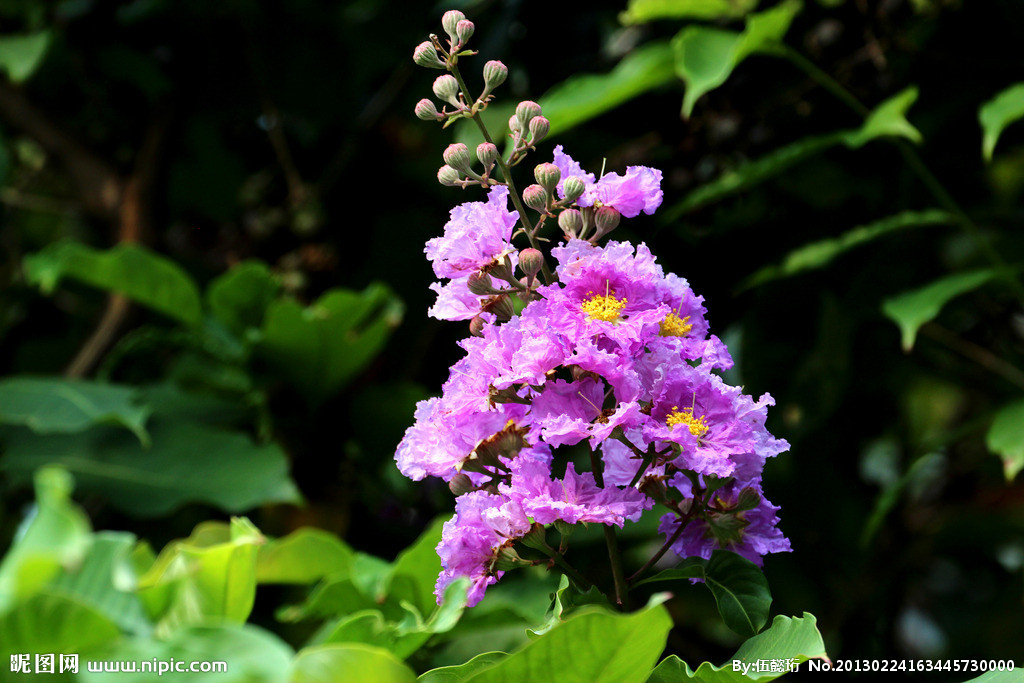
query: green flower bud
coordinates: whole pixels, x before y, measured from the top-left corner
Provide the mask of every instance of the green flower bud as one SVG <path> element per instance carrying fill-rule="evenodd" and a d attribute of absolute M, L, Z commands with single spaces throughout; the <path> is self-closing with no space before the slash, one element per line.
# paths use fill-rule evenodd
<path fill-rule="evenodd" d="M 734 509 L 737 512 L 747 511 L 755 508 L 761 503 L 761 497 L 755 488 L 749 486 L 742 489 L 737 499 Z"/>
<path fill-rule="evenodd" d="M 438 171 L 437 176 L 438 180 L 442 185 L 449 186 L 455 186 L 462 178 L 461 174 L 455 169 L 448 165 L 443 165 Z"/>
<path fill-rule="evenodd" d="M 447 165 L 455 169 L 464 173 L 471 171 L 472 158 L 466 145 L 462 143 L 453 143 L 447 147 L 443 154 L 443 158 Z"/>
<path fill-rule="evenodd" d="M 532 101 L 522 101 L 517 106 L 515 114 L 520 123 L 521 128 L 526 128 L 531 120 L 541 114 L 541 106 Z"/>
<path fill-rule="evenodd" d="M 476 152 L 478 160 L 486 167 L 490 167 L 496 162 L 498 155 L 498 149 L 493 143 L 485 142 L 478 145 Z"/>
<path fill-rule="evenodd" d="M 459 496 L 472 491 L 476 489 L 471 480 L 466 474 L 459 472 L 448 483 L 450 491 L 455 495 Z"/>
<path fill-rule="evenodd" d="M 537 211 L 542 212 L 546 211 L 547 203 L 549 196 L 547 192 L 541 185 L 534 184 L 527 187 L 523 192 L 523 200 L 527 206 Z"/>
<path fill-rule="evenodd" d="M 459 93 L 459 87 L 456 78 L 449 74 L 444 74 L 435 79 L 433 86 L 433 93 L 440 99 L 450 103 L 458 107 L 460 105 L 458 97 Z"/>
<path fill-rule="evenodd" d="M 563 184 L 563 192 L 565 196 L 565 200 L 570 203 L 573 202 L 581 196 L 586 189 L 584 181 L 575 176 L 568 177 Z"/>
<path fill-rule="evenodd" d="M 453 44 L 458 42 L 457 28 L 459 22 L 466 19 L 465 15 L 460 11 L 456 10 L 451 10 L 444 13 L 441 20 L 443 29 L 447 33 Z"/>
<path fill-rule="evenodd" d="M 475 31 L 475 26 L 473 22 L 468 20 L 463 19 L 456 24 L 456 34 L 459 46 L 465 46 Z"/>
<path fill-rule="evenodd" d="M 532 248 L 526 248 L 519 253 L 519 267 L 531 280 L 542 269 L 544 262 L 543 254 L 539 250 Z"/>
<path fill-rule="evenodd" d="M 576 237 L 580 235 L 583 228 L 583 220 L 582 215 L 578 210 L 572 209 L 566 209 L 559 214 L 558 219 L 558 225 L 568 237 Z"/>
<path fill-rule="evenodd" d="M 531 144 L 536 144 L 546 136 L 550 129 L 550 123 L 548 119 L 542 116 L 536 116 L 529 121 L 529 128 L 531 136 Z"/>
<path fill-rule="evenodd" d="M 417 46 L 414 50 L 414 62 L 418 65 L 427 68 L 447 69 L 445 62 L 440 59 L 434 47 L 429 41 L 425 41 Z"/>
<path fill-rule="evenodd" d="M 523 560 L 513 548 L 509 546 L 502 546 L 496 553 L 491 565 L 492 571 L 508 571 L 527 566 L 530 566 L 530 562 Z"/>
<path fill-rule="evenodd" d="M 473 294 L 480 295 L 490 295 L 497 292 L 493 286 L 490 276 L 485 273 L 475 272 L 468 277 L 467 282 L 467 287 Z"/>
<path fill-rule="evenodd" d="M 549 551 L 550 547 L 546 540 L 546 534 L 545 527 L 538 523 L 534 522 L 529 532 L 520 538 L 519 542 L 529 548 L 542 551 Z"/>
<path fill-rule="evenodd" d="M 506 80 L 508 73 L 508 67 L 498 60 L 492 60 L 485 63 L 483 70 L 483 74 L 485 85 L 485 95 L 490 93 L 492 90 L 500 85 Z"/>
<path fill-rule="evenodd" d="M 480 316 L 475 316 L 470 320 L 469 327 L 470 335 L 478 337 L 483 337 L 483 329 L 486 323 Z"/>
<path fill-rule="evenodd" d="M 486 302 L 482 308 L 483 311 L 493 313 L 500 321 L 509 321 L 515 314 L 515 310 L 513 305 L 507 295 L 499 295 Z"/>
<path fill-rule="evenodd" d="M 542 163 L 535 167 L 534 171 L 535 179 L 550 195 L 554 194 L 557 185 L 561 178 L 561 172 L 559 168 L 552 163 Z"/>
<path fill-rule="evenodd" d="M 618 211 L 611 207 L 607 206 L 603 206 L 598 208 L 595 214 L 595 222 L 597 229 L 597 236 L 604 236 L 618 226 L 621 216 Z"/>
<path fill-rule="evenodd" d="M 437 121 L 444 117 L 439 113 L 435 104 L 430 100 L 425 98 L 420 100 L 415 107 L 415 114 L 419 119 L 427 121 Z"/>

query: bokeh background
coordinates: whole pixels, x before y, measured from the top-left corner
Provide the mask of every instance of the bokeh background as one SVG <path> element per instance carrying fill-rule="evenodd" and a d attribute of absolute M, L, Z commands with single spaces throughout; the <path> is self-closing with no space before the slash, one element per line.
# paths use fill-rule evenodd
<path fill-rule="evenodd" d="M 1006 128 L 991 164 L 982 160 L 978 107 L 1024 75 L 1024 5 L 1013 0 L 973 3 L 936 0 L 806 2 L 785 41 L 869 108 L 913 84 L 921 94 L 906 116 L 923 136 L 915 151 L 939 189 L 911 166 L 899 146 L 879 139 L 855 151 L 839 146 L 797 160 L 744 190 L 691 209 L 673 211 L 690 193 L 788 144 L 862 123 L 856 113 L 792 63 L 768 56 L 751 57 L 682 119 L 683 83 L 675 78 L 544 142 L 520 170 L 523 180 L 557 143 L 590 170 L 640 164 L 663 168 L 665 201 L 659 214 L 624 222 L 613 237 L 641 241 L 706 299 L 712 329 L 729 343 L 738 363 L 728 379 L 777 399 L 768 426 L 793 446 L 765 469 L 765 492 L 777 504 L 794 552 L 765 560 L 776 614 L 814 613 L 832 658 L 1024 658 L 1024 481 L 1009 482 L 983 437 L 996 409 L 1024 394 L 1024 314 L 1013 290 L 996 281 L 951 301 L 905 353 L 897 326 L 880 312 L 883 300 L 949 273 L 989 264 L 978 239 L 988 241 L 1011 266 L 1024 258 L 1024 126 Z M 307 304 L 328 290 L 384 283 L 404 305 L 404 315 L 378 354 L 314 402 L 270 357 L 252 360 L 239 380 L 175 335 L 166 317 L 133 306 L 81 373 L 139 385 L 165 379 L 249 411 L 237 424 L 279 445 L 306 506 L 266 505 L 249 514 L 270 535 L 311 524 L 336 533 L 360 550 L 391 558 L 453 504 L 444 483 L 405 481 L 391 459 L 417 401 L 439 390 L 467 328 L 426 318 L 432 275 L 422 244 L 440 232 L 454 203 L 479 199 L 479 191 L 440 187 L 434 178 L 445 146 L 465 130 L 441 130 L 412 116 L 436 74 L 414 66 L 410 55 L 451 6 L 412 2 L 136 0 L 132 2 L 2 0 L 0 35 L 46 35 L 37 60 L 7 57 L 0 99 L 0 374 L 62 374 L 81 353 L 109 306 L 105 293 L 71 283 L 48 295 L 26 280 L 22 258 L 68 238 L 99 248 L 135 241 L 175 261 L 202 285 L 249 258 L 268 263 L 286 293 Z M 476 24 L 477 57 L 465 70 L 476 84 L 485 59 L 501 58 L 512 70 L 496 104 L 536 98 L 579 74 L 607 72 L 637 48 L 675 36 L 683 20 L 623 25 L 624 4 L 507 1 L 456 3 Z M 898 229 L 801 272 L 752 285 L 749 277 L 800 247 L 904 211 L 948 208 L 952 199 L 979 229 L 974 235 L 957 221 Z M 78 495 L 97 528 L 130 529 L 158 547 L 223 511 L 189 502 L 156 515 L 135 515 L 106 493 L 84 490 Z M 738 641 L 721 625 L 710 597 L 697 587 L 669 603 L 676 621 L 669 647 L 687 661 L 722 660 Z M 0 547 L 11 539 L 31 494 L 25 473 L 0 454 Z M 602 545 L 574 545 L 578 565 L 600 567 Z M 254 620 L 276 630 L 272 598 L 259 602 Z M 651 544 L 635 533 L 636 557 Z"/>

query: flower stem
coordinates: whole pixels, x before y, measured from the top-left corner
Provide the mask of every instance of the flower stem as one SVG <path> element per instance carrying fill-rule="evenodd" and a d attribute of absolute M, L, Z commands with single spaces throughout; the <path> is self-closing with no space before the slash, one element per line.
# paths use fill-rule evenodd
<path fill-rule="evenodd" d="M 661 559 L 671 547 L 680 537 L 685 528 L 694 515 L 691 509 L 681 520 L 680 526 L 666 542 L 639 570 L 629 577 L 627 583 L 631 584 Z"/>
<path fill-rule="evenodd" d="M 594 585 L 569 563 L 560 552 L 549 545 L 545 543 L 541 548 L 542 552 L 548 555 L 578 586 L 583 591 L 587 590 Z"/>
<path fill-rule="evenodd" d="M 620 609 L 625 610 L 629 609 L 628 596 L 628 587 L 624 575 L 621 554 L 618 547 L 615 531 L 610 525 L 604 525 L 603 530 L 610 561 L 615 589 L 616 602 Z M 590 453 L 593 476 L 598 487 L 604 489 L 603 470 L 603 464 L 595 450 Z"/>

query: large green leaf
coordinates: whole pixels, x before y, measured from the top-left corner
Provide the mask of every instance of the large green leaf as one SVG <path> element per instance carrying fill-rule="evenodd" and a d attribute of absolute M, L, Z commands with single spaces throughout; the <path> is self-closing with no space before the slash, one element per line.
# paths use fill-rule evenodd
<path fill-rule="evenodd" d="M 145 423 L 150 413 L 149 408 L 138 404 L 139 392 L 134 388 L 84 380 L 36 377 L 8 377 L 0 381 L 0 423 L 25 425 L 38 434 L 63 433 L 76 433 L 98 424 L 118 424 L 132 431 L 145 446 L 150 438 L 145 429 Z"/>
<path fill-rule="evenodd" d="M 789 253 L 780 264 L 763 267 L 741 283 L 739 289 L 745 289 L 826 266 L 843 253 L 887 234 L 910 227 L 950 224 L 955 220 L 949 213 L 939 210 L 917 211 L 906 211 L 852 229 L 837 237 L 825 239 L 805 245 Z"/>
<path fill-rule="evenodd" d="M 539 101 L 544 114 L 551 122 L 549 136 L 557 135 L 618 106 L 650 90 L 673 82 L 675 78 L 672 47 L 666 42 L 656 41 L 643 46 L 629 53 L 607 74 L 586 74 L 574 76 L 550 89 Z"/>
<path fill-rule="evenodd" d="M 12 82 L 19 83 L 26 80 L 33 75 L 43 60 L 49 48 L 52 38 L 52 33 L 49 29 L 36 33 L 20 35 L 10 35 L 0 36 L 0 70 L 5 72 Z"/>
<path fill-rule="evenodd" d="M 0 617 L 0 657 L 4 662 L 4 669 L 12 654 L 29 653 L 35 654 L 52 653 L 66 653 L 91 654 L 117 640 L 122 634 L 114 621 L 76 596 L 60 593 L 51 588 L 45 588 Z"/>
<path fill-rule="evenodd" d="M 472 677 L 475 673 L 491 667 L 505 657 L 507 653 L 494 651 L 481 654 L 462 664 L 442 667 L 425 672 L 417 679 L 417 683 L 460 683 Z"/>
<path fill-rule="evenodd" d="M 475 683 L 548 680 L 553 672 L 559 672 L 558 680 L 592 683 L 627 683 L 644 681 L 664 647 L 672 622 L 663 606 L 655 604 L 631 614 L 619 614 L 597 607 L 583 609 L 539 638 L 463 680 Z"/>
<path fill-rule="evenodd" d="M 74 482 L 68 473 L 58 468 L 44 468 L 36 472 L 34 478 L 36 498 L 35 508 L 23 526 L 10 549 L 0 562 L 0 615 L 18 603 L 26 600 L 59 574 L 64 567 L 76 567 L 85 556 L 91 544 L 90 525 L 86 515 L 69 499 Z"/>
<path fill-rule="evenodd" d="M 156 415 L 150 423 L 151 447 L 144 449 L 134 437 L 113 428 L 99 427 L 77 435 L 37 435 L 24 428 L 13 428 L 4 431 L 6 450 L 0 458 L 0 469 L 16 480 L 26 480 L 39 466 L 57 464 L 74 474 L 82 490 L 104 496 L 112 506 L 138 516 L 157 516 L 165 514 L 188 502 L 208 503 L 230 512 L 240 512 L 262 504 L 280 502 L 299 502 L 300 496 L 289 475 L 287 458 L 277 444 L 256 444 L 248 434 L 218 429 L 199 422 L 166 419 Z"/>
<path fill-rule="evenodd" d="M 44 293 L 51 293 L 63 278 L 69 278 L 100 289 L 119 293 L 138 303 L 188 325 L 197 327 L 202 321 L 202 308 L 199 292 L 193 280 L 176 263 L 141 246 L 133 244 L 120 244 L 105 252 L 72 242 L 61 242 L 50 245 L 40 252 L 24 257 L 24 270 L 28 281 L 38 285 Z"/>
<path fill-rule="evenodd" d="M 751 680 L 770 681 L 782 676 L 786 671 L 764 670 L 766 664 L 773 662 L 799 664 L 813 658 L 827 659 L 823 641 L 816 627 L 816 617 L 806 612 L 801 619 L 777 616 L 770 627 L 763 632 L 747 640 L 725 665 L 717 666 L 705 661 L 695 671 L 673 654 L 658 665 L 647 679 L 647 683 L 673 683 L 692 680 L 701 683 L 740 683 Z"/>
<path fill-rule="evenodd" d="M 308 584 L 319 580 L 328 575 L 351 572 L 355 554 L 348 545 L 331 533 L 316 528 L 301 528 L 284 537 L 270 541 L 259 550 L 256 573 L 258 583 L 275 583 Z"/>
<path fill-rule="evenodd" d="M 985 160 L 990 162 L 995 147 L 1002 132 L 1007 126 L 1024 117 L 1024 81 L 1009 87 L 981 106 L 978 113 L 979 121 L 983 131 L 983 138 L 982 149 Z"/>
<path fill-rule="evenodd" d="M 243 262 L 233 267 L 210 283 L 206 291 L 206 298 L 210 311 L 230 329 L 237 334 L 241 334 L 250 328 L 259 328 L 263 322 L 264 315 L 271 302 L 276 298 L 281 288 L 280 283 L 263 262 L 253 260 Z"/>
<path fill-rule="evenodd" d="M 906 118 L 906 113 L 918 98 L 918 88 L 909 87 L 887 99 L 870 112 L 862 126 L 858 130 L 845 133 L 842 142 L 852 149 L 857 149 L 872 140 L 882 136 L 901 137 L 920 144 L 922 137 L 920 133 Z"/>
<path fill-rule="evenodd" d="M 1001 408 L 997 413 L 987 433 L 986 440 L 987 447 L 1002 458 L 1003 462 L 1005 475 L 1008 482 L 1012 481 L 1024 467 L 1024 401 L 1017 401 Z"/>
<path fill-rule="evenodd" d="M 421 614 L 427 615 L 437 606 L 434 591 L 437 578 L 442 569 L 436 548 L 441 539 L 442 527 L 446 520 L 442 518 L 434 521 L 413 544 L 401 552 L 396 559 L 385 589 L 388 594 L 400 600 L 405 600 L 415 605 Z"/>
<path fill-rule="evenodd" d="M 363 644 L 329 644 L 302 649 L 294 660 L 288 682 L 293 683 L 335 683 L 339 681 L 372 681 L 376 683 L 412 683 L 416 677 L 414 672 L 387 650 Z"/>
<path fill-rule="evenodd" d="M 619 16 L 621 23 L 629 25 L 664 19 L 724 19 L 739 18 L 756 8 L 759 0 L 630 0 L 626 10 Z"/>
<path fill-rule="evenodd" d="M 401 320 L 403 308 L 401 303 L 386 285 L 374 283 L 361 292 L 337 289 L 331 290 L 306 309 L 293 300 L 277 300 L 270 305 L 265 316 L 259 353 L 313 403 L 317 403 L 332 395 L 358 374 L 379 351 Z"/>
<path fill-rule="evenodd" d="M 733 552 L 719 549 L 714 551 L 710 560 L 705 561 L 699 558 L 688 558 L 678 567 L 670 569 L 636 583 L 636 586 L 652 583 L 676 583 L 693 579 L 701 579 L 714 596 L 720 613 L 727 626 L 741 635 L 752 635 L 757 633 L 767 621 L 772 598 L 767 581 L 761 569 L 748 560 Z"/>
<path fill-rule="evenodd" d="M 940 279 L 920 288 L 886 299 L 882 305 L 882 312 L 900 327 L 903 350 L 908 352 L 913 348 L 919 328 L 937 316 L 945 304 L 955 297 L 973 290 L 981 286 L 997 276 L 998 272 L 994 269 L 984 269 L 953 274 Z"/>
<path fill-rule="evenodd" d="M 770 54 L 777 52 L 781 48 L 783 38 L 796 14 L 800 11 L 802 4 L 799 0 L 787 0 L 769 10 L 748 16 L 745 30 L 740 33 L 698 25 L 687 26 L 672 41 L 676 72 L 686 85 L 682 110 L 685 117 L 689 117 L 697 100 L 704 94 L 722 85 L 745 58 L 755 53 Z"/>

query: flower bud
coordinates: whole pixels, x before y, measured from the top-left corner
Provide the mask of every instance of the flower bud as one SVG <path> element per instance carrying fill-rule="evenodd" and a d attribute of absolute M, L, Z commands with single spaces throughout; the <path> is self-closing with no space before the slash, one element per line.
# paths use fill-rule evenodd
<path fill-rule="evenodd" d="M 453 186 L 463 179 L 462 178 L 461 174 L 455 169 L 448 165 L 443 165 L 438 171 L 437 176 L 438 180 L 442 185 L 449 186 Z"/>
<path fill-rule="evenodd" d="M 493 313 L 500 321 L 509 321 L 515 314 L 515 310 L 513 304 L 506 295 L 499 295 L 494 297 L 483 305 L 482 311 Z"/>
<path fill-rule="evenodd" d="M 472 491 L 476 489 L 471 480 L 466 474 L 459 472 L 448 482 L 449 488 L 454 495 L 459 496 Z"/>
<path fill-rule="evenodd" d="M 747 486 L 742 489 L 738 496 L 734 509 L 736 512 L 740 512 L 754 509 L 761 503 L 761 497 L 758 491 L 753 487 Z"/>
<path fill-rule="evenodd" d="M 478 315 L 473 317 L 470 321 L 469 326 L 470 335 L 477 337 L 482 337 L 484 328 L 486 323 L 482 317 Z"/>
<path fill-rule="evenodd" d="M 508 126 L 510 133 L 515 134 L 519 134 L 522 132 L 523 128 L 517 116 L 514 115 L 509 118 L 508 122 Z"/>
<path fill-rule="evenodd" d="M 427 68 L 447 69 L 446 64 L 438 56 L 434 47 L 428 40 L 416 46 L 413 57 L 415 63 L 420 66 Z"/>
<path fill-rule="evenodd" d="M 465 46 L 473 34 L 475 29 L 475 24 L 471 21 L 463 19 L 456 24 L 456 34 L 459 46 Z"/>
<path fill-rule="evenodd" d="M 534 522 L 529 532 L 518 540 L 525 546 L 537 550 L 551 550 L 546 540 L 546 534 L 544 525 Z"/>
<path fill-rule="evenodd" d="M 471 170 L 472 159 L 469 151 L 466 145 L 462 143 L 454 143 L 449 145 L 443 153 L 443 157 L 447 165 L 459 171 L 465 173 Z"/>
<path fill-rule="evenodd" d="M 549 195 L 553 195 L 558 183 L 561 178 L 561 172 L 559 168 L 552 163 L 542 163 L 535 167 L 534 172 L 535 178 L 540 185 L 547 191 Z"/>
<path fill-rule="evenodd" d="M 527 206 L 537 211 L 542 212 L 546 211 L 548 198 L 549 196 L 546 190 L 538 184 L 534 184 L 527 187 L 523 192 L 523 200 Z"/>
<path fill-rule="evenodd" d="M 571 176 L 564 181 L 563 186 L 564 199 L 571 204 L 584 193 L 586 188 L 583 180 L 576 176 Z"/>
<path fill-rule="evenodd" d="M 498 60 L 492 60 L 485 63 L 483 70 L 483 74 L 485 85 L 485 94 L 489 94 L 492 90 L 500 85 L 506 80 L 508 73 L 508 67 Z"/>
<path fill-rule="evenodd" d="M 545 137 L 548 133 L 550 129 L 550 123 L 548 119 L 542 116 L 537 116 L 529 121 L 529 128 L 531 135 L 531 144 L 535 144 Z"/>
<path fill-rule="evenodd" d="M 532 101 L 522 101 L 517 106 L 515 114 L 522 128 L 526 128 L 530 121 L 541 114 L 541 106 Z"/>
<path fill-rule="evenodd" d="M 435 104 L 430 100 L 425 98 L 420 100 L 415 107 L 415 114 L 419 119 L 427 121 L 437 121 L 444 117 L 439 113 Z"/>
<path fill-rule="evenodd" d="M 566 209 L 559 214 L 558 219 L 558 224 L 565 234 L 571 237 L 576 237 L 580 235 L 583 228 L 583 220 L 582 215 L 578 210 L 572 209 Z"/>
<path fill-rule="evenodd" d="M 598 208 L 595 214 L 595 222 L 597 229 L 597 236 L 602 236 L 608 233 L 618 226 L 621 216 L 617 210 L 609 206 L 603 206 Z"/>
<path fill-rule="evenodd" d="M 478 145 L 476 152 L 478 160 L 486 167 L 490 167 L 496 162 L 498 155 L 498 149 L 493 143 L 485 142 Z"/>
<path fill-rule="evenodd" d="M 555 527 L 563 539 L 566 539 L 573 534 L 577 527 L 575 524 L 571 524 L 560 519 L 556 519 L 554 522 Z"/>
<path fill-rule="evenodd" d="M 496 554 L 491 564 L 491 569 L 495 571 L 507 571 L 531 565 L 531 563 L 522 559 L 512 547 L 504 546 L 497 550 Z"/>
<path fill-rule="evenodd" d="M 456 78 L 449 74 L 444 74 L 435 79 L 433 85 L 433 92 L 438 98 L 459 107 L 459 102 L 458 98 L 459 92 L 459 87 Z"/>
<path fill-rule="evenodd" d="M 542 269 L 544 262 L 543 254 L 539 250 L 532 248 L 526 248 L 519 253 L 519 267 L 531 280 Z"/>
<path fill-rule="evenodd" d="M 458 23 L 466 19 L 465 15 L 461 11 L 455 10 L 451 10 L 444 13 L 441 20 L 443 28 L 450 38 L 453 44 L 458 42 L 457 29 Z"/>
<path fill-rule="evenodd" d="M 467 286 L 470 292 L 479 296 L 495 294 L 497 290 L 493 286 L 490 276 L 486 273 L 474 272 L 467 279 Z"/>

